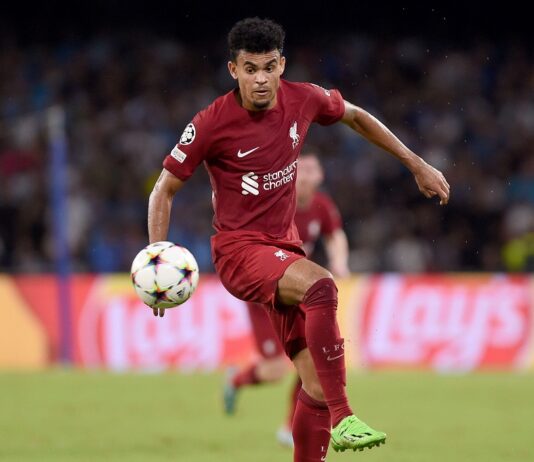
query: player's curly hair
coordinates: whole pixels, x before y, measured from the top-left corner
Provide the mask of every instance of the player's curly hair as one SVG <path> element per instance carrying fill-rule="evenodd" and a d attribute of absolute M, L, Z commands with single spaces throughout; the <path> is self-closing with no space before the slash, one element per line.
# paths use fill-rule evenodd
<path fill-rule="evenodd" d="M 282 53 L 285 37 L 285 33 L 283 29 L 280 25 L 269 19 L 263 19 L 256 17 L 243 19 L 239 21 L 233 26 L 228 35 L 228 42 L 231 60 L 235 62 L 240 50 L 242 50 L 253 53 L 263 53 L 278 49 Z"/>

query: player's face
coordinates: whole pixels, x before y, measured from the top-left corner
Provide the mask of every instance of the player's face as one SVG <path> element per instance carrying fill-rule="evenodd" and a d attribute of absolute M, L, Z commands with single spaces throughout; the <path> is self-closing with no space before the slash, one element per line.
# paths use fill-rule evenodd
<path fill-rule="evenodd" d="M 317 157 L 313 156 L 302 156 L 299 160 L 297 170 L 296 188 L 298 199 L 305 200 L 312 196 L 323 181 L 323 170 Z"/>
<path fill-rule="evenodd" d="M 266 53 L 251 53 L 241 50 L 236 58 L 236 62 L 230 61 L 228 64 L 229 71 L 233 78 L 238 81 L 240 96 L 242 101 L 242 105 L 245 109 L 255 111 L 269 109 L 275 106 L 277 93 L 280 83 L 280 79 L 285 67 L 285 59 L 277 49 Z"/>

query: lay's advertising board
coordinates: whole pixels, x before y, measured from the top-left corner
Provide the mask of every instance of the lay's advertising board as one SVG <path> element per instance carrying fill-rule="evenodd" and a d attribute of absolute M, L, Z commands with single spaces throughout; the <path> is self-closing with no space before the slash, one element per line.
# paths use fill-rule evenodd
<path fill-rule="evenodd" d="M 498 274 L 409 275 L 384 274 L 371 276 L 359 275 L 338 281 L 339 293 L 338 319 L 345 342 L 347 366 L 358 369 L 409 368 L 434 370 L 442 372 L 486 369 L 509 370 L 528 370 L 534 363 L 533 327 L 534 299 L 534 281 L 533 277 Z M 208 371 L 234 364 L 245 364 L 256 356 L 247 312 L 244 303 L 230 295 L 214 275 L 202 275 L 196 292 L 184 306 L 168 310 L 164 318 L 158 318 L 136 297 L 128 275 L 76 275 L 71 278 L 69 344 L 73 362 L 76 366 L 120 371 L 133 370 L 153 370 Z M 50 366 L 58 361 L 61 333 L 56 280 L 52 275 L 13 276 L 0 275 L 0 369 L 36 369 Z"/>

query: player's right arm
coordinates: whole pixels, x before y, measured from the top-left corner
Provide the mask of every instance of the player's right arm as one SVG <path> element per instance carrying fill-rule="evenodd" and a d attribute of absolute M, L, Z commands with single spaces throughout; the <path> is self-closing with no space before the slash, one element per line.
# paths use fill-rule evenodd
<path fill-rule="evenodd" d="M 214 124 L 207 109 L 197 114 L 186 127 L 178 142 L 164 160 L 163 164 L 164 168 L 154 187 L 149 199 L 148 216 L 148 229 L 150 243 L 167 240 L 172 204 L 174 196 L 193 173 L 200 163 L 206 158 L 210 145 L 210 132 L 209 127 Z"/>
<path fill-rule="evenodd" d="M 148 229 L 150 243 L 167 240 L 173 199 L 177 191 L 181 189 L 186 180 L 191 176 L 196 168 L 205 158 L 209 150 L 209 132 L 210 120 L 201 112 L 196 115 L 191 123 L 187 125 L 180 138 L 178 143 L 166 157 L 163 163 L 164 168 L 150 195 L 148 210 Z M 153 308 L 154 316 L 164 316 L 164 309 Z"/>
<path fill-rule="evenodd" d="M 158 242 L 167 240 L 172 204 L 174 196 L 182 187 L 184 182 L 165 169 L 163 169 L 150 195 L 148 209 L 148 230 L 150 243 Z"/>
<path fill-rule="evenodd" d="M 178 190 L 182 188 L 184 182 L 165 169 L 163 169 L 149 197 L 148 216 L 148 230 L 150 243 L 158 242 L 167 240 L 172 204 L 174 196 Z M 163 317 L 165 312 L 164 309 L 153 308 L 153 315 Z"/>

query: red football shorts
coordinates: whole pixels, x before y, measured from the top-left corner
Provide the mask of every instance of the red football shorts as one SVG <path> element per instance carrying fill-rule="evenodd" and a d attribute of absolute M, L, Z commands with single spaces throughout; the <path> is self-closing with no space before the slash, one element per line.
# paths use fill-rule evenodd
<path fill-rule="evenodd" d="M 276 307 L 249 302 L 247 303 L 253 334 L 257 348 L 261 356 L 268 359 L 279 356 L 285 352 L 290 359 L 306 347 L 305 334 L 305 317 L 304 313 L 299 306 L 289 306 L 277 305 Z"/>
<path fill-rule="evenodd" d="M 282 277 L 286 269 L 294 262 L 305 256 L 298 239 L 287 241 L 278 241 L 270 239 L 260 232 L 220 232 L 212 238 L 212 254 L 215 268 L 225 288 L 233 295 L 242 300 L 269 306 L 268 313 L 275 331 L 282 344 L 287 355 L 291 358 L 299 351 L 306 347 L 304 331 L 304 312 L 297 306 L 287 306 L 276 303 L 275 297 L 278 280 Z"/>
<path fill-rule="evenodd" d="M 270 306 L 249 302 L 247 302 L 247 307 L 251 323 L 252 331 L 258 351 L 262 357 L 269 359 L 282 355 L 284 353 L 284 349 L 281 344 L 278 336 L 269 317 L 268 310 L 270 310 Z"/>

